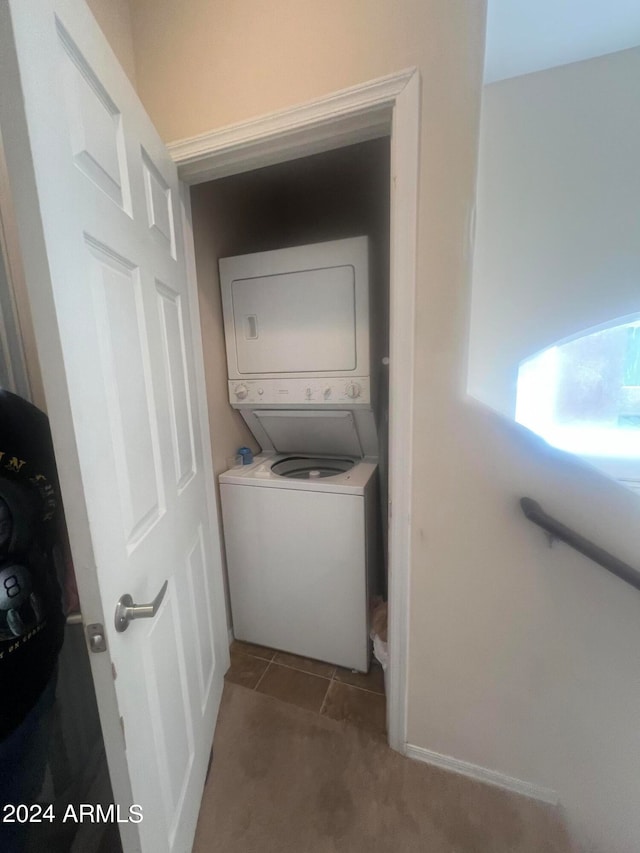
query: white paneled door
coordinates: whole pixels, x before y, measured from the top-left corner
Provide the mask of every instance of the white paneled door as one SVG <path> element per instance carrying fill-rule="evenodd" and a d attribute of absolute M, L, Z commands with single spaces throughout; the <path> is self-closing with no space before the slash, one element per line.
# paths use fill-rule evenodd
<path fill-rule="evenodd" d="M 125 821 L 133 804 L 141 806 L 143 821 L 120 824 L 126 853 L 182 853 L 191 849 L 228 652 L 195 288 L 186 273 L 183 211 L 175 168 L 83 0 L 0 0 L 1 95 L 0 122 L 14 198 L 29 293 L 69 526 L 85 623 L 104 624 L 107 651 L 90 654 L 116 802 Z M 167 591 L 154 617 L 134 620 L 120 633 L 113 620 L 117 601 L 126 593 L 138 604 L 151 602 L 167 580 Z"/>

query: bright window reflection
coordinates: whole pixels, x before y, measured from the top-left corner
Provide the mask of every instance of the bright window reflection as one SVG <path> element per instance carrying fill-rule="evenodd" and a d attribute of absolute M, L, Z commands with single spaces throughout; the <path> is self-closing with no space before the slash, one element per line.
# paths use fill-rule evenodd
<path fill-rule="evenodd" d="M 540 435 L 553 446 L 582 456 L 640 461 L 640 315 L 633 318 L 551 347 L 520 364 L 517 387 L 516 420 Z"/>

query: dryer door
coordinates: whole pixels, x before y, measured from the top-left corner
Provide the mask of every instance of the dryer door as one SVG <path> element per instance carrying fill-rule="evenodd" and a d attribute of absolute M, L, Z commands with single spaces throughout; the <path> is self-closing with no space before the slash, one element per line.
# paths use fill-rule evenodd
<path fill-rule="evenodd" d="M 355 282 L 353 266 L 341 266 L 332 268 L 305 270 L 278 275 L 234 280 L 231 286 L 238 372 L 242 375 L 251 375 L 305 372 L 353 371 L 356 367 Z"/>

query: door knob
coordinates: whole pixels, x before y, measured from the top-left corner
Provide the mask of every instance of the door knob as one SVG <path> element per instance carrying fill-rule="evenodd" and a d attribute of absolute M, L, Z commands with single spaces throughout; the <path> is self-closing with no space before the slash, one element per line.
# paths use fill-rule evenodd
<path fill-rule="evenodd" d="M 116 631 L 121 632 L 126 631 L 131 620 L 142 618 L 152 618 L 158 610 L 163 599 L 169 582 L 165 581 L 159 592 L 151 603 L 139 605 L 134 603 L 132 597 L 128 594 L 124 594 L 119 600 L 116 606 L 115 615 L 115 623 Z"/>

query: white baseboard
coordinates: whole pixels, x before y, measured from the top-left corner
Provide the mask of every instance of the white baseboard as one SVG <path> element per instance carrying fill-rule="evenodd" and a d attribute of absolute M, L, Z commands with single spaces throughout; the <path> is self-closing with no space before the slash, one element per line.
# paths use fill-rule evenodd
<path fill-rule="evenodd" d="M 233 629 L 229 626 L 228 633 L 228 643 L 230 647 L 233 642 L 234 642 L 234 638 Z"/>
<path fill-rule="evenodd" d="M 559 799 L 558 793 L 552 789 L 535 785 L 483 767 L 448 756 L 443 755 L 421 747 L 406 744 L 405 753 L 407 757 L 456 773 L 520 794 L 551 805 L 558 805 Z"/>

